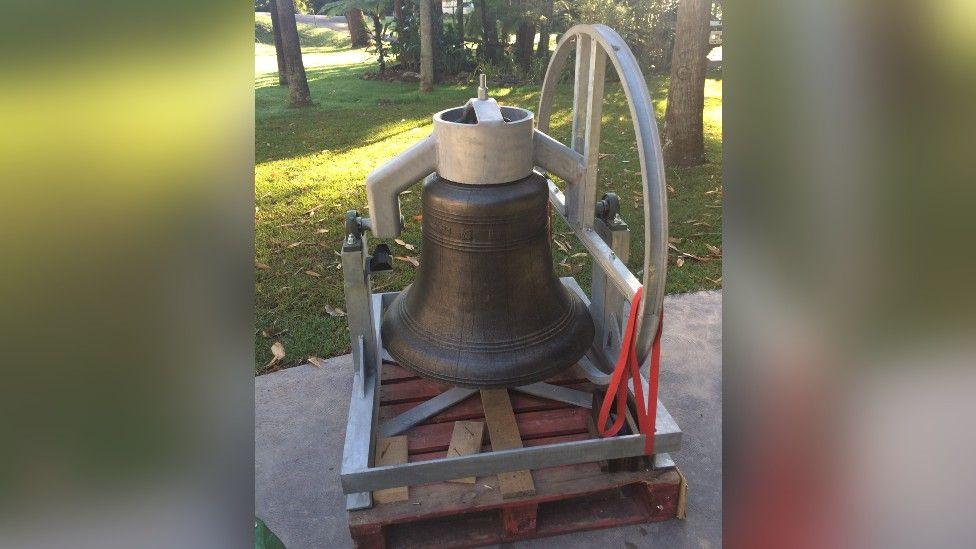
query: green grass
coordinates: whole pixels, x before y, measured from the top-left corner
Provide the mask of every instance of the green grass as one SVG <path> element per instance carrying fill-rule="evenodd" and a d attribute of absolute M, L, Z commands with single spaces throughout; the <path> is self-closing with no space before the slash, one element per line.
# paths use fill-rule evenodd
<path fill-rule="evenodd" d="M 304 48 L 311 47 L 347 48 L 351 44 L 348 34 L 333 31 L 329 29 L 320 28 L 307 24 L 297 24 L 300 45 Z M 274 45 L 270 15 L 255 14 L 255 42 L 261 44 Z M 274 55 L 273 49 L 270 55 Z"/>
<path fill-rule="evenodd" d="M 430 133 L 433 112 L 460 105 L 475 94 L 475 85 L 438 86 L 433 93 L 420 94 L 415 84 L 361 80 L 359 74 L 376 68 L 372 56 L 363 51 L 323 46 L 303 48 L 314 108 L 292 109 L 286 105 L 287 89 L 277 86 L 274 51 L 256 44 L 256 148 L 255 189 L 256 267 L 256 372 L 271 360 L 270 345 L 280 340 L 288 354 L 275 368 L 297 365 L 311 356 L 328 357 L 349 352 L 348 330 L 344 318 L 327 315 L 326 306 L 344 309 L 341 273 L 337 265 L 345 210 L 366 210 L 364 179 L 371 170 Z M 697 168 L 668 170 L 670 234 L 679 250 L 707 259 L 702 261 L 684 257 L 683 267 L 676 266 L 679 255 L 671 250 L 667 284 L 668 294 L 721 287 L 721 261 L 708 246 L 721 247 L 721 80 L 709 79 L 706 88 L 705 128 L 708 163 Z M 611 190 L 621 196 L 622 214 L 633 230 L 631 269 L 640 272 L 643 260 L 643 225 L 639 165 L 626 101 L 618 83 L 608 83 L 603 121 L 600 170 L 600 193 Z M 400 238 L 418 249 L 412 252 L 392 241 L 371 239 L 371 246 L 386 241 L 396 255 L 420 257 L 419 187 L 401 198 L 407 227 Z M 584 250 L 561 222 L 556 224 L 556 234 L 572 248 L 566 253 L 553 246 L 557 275 L 574 274 L 586 289 L 590 280 L 590 262 L 568 256 Z M 536 110 L 539 97 L 538 85 L 524 88 L 491 88 L 491 94 L 504 104 Z M 553 136 L 567 142 L 572 91 L 566 85 L 558 91 L 553 118 Z M 411 282 L 416 268 L 405 261 L 395 261 L 395 272 L 375 281 L 374 289 L 385 291 L 399 290 Z M 648 79 L 661 125 L 666 101 L 666 79 Z"/>

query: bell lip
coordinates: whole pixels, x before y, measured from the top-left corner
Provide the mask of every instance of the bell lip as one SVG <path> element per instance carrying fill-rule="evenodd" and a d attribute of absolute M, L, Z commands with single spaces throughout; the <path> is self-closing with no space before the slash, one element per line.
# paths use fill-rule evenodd
<path fill-rule="evenodd" d="M 517 387 L 545 380 L 577 364 L 592 347 L 595 337 L 595 328 L 588 308 L 579 296 L 567 289 L 566 293 L 575 312 L 569 315 L 574 318 L 569 322 L 576 325 L 576 329 L 567 331 L 587 343 L 566 356 L 554 358 L 546 367 L 533 369 L 522 375 L 500 379 L 484 380 L 444 375 L 441 369 L 432 370 L 415 365 L 398 353 L 394 345 L 388 345 L 384 333 L 396 326 L 397 332 L 407 334 L 406 337 L 417 342 L 429 343 L 424 336 L 409 328 L 397 314 L 398 305 L 412 287 L 412 285 L 399 294 L 383 314 L 381 322 L 381 344 L 397 364 L 415 373 L 421 377 L 449 385 L 477 389 Z M 503 354 L 520 352 L 514 350 L 500 352 Z M 574 346 L 567 345 L 564 349 L 570 349 Z M 483 350 L 479 353 L 491 352 Z"/>
<path fill-rule="evenodd" d="M 470 383 L 463 379 L 440 375 L 411 365 L 403 361 L 392 352 L 386 349 L 397 365 L 407 369 L 426 379 L 457 387 L 475 389 L 510 388 L 523 386 L 547 380 L 564 371 L 576 365 L 586 352 L 578 358 L 564 365 L 556 364 L 548 369 L 538 370 L 528 375 L 506 381 L 501 381 L 489 383 Z"/>

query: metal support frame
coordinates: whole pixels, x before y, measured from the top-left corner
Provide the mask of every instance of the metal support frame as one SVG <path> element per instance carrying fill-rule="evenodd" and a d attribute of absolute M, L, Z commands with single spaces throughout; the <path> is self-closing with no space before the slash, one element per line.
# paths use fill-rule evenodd
<path fill-rule="evenodd" d="M 370 491 L 388 488 L 443 481 L 475 475 L 486 475 L 519 470 L 542 468 L 643 455 L 644 434 L 635 434 L 554 444 L 379 467 L 373 467 L 371 457 L 376 437 L 396 435 L 472 395 L 475 390 L 454 388 L 380 424 L 377 420 L 381 361 L 373 359 L 364 365 L 366 384 L 360 384 L 358 372 L 353 385 L 340 480 L 347 497 L 347 509 L 354 510 L 371 506 Z M 588 408 L 593 404 L 589 393 L 546 383 L 533 383 L 513 390 Z M 662 453 L 676 451 L 680 448 L 682 433 L 667 409 L 659 400 L 655 435 L 655 448 Z M 365 332 L 351 334 L 377 344 L 377 358 L 383 353 L 379 327 L 384 305 L 390 303 L 397 292 L 371 295 L 369 308 L 373 323 Z M 560 279 L 570 289 L 588 300 L 574 279 L 567 277 Z M 349 263 L 353 268 L 362 264 L 350 256 Z M 353 252 L 366 256 L 363 251 Z M 359 390 L 365 386 L 365 394 Z"/>
<path fill-rule="evenodd" d="M 659 321 L 667 262 L 667 197 L 660 143 L 647 85 L 631 51 L 617 33 L 603 25 L 578 25 L 565 32 L 551 58 L 543 84 L 532 143 L 533 162 L 568 182 L 565 194 L 549 180 L 549 194 L 553 210 L 563 217 L 593 258 L 593 300 L 589 299 L 572 277 L 561 281 L 584 299 L 597 326 L 597 340 L 578 367 L 594 384 L 606 386 L 630 303 L 641 283 L 626 265 L 629 253 L 629 228 L 618 218 L 607 222 L 594 215 L 604 82 L 608 62 L 615 68 L 628 101 L 636 135 L 643 182 L 645 247 L 643 284 L 646 289 L 639 316 L 637 348 L 640 362 L 646 361 Z M 632 434 L 376 467 L 372 459 L 376 437 L 396 435 L 474 394 L 475 390 L 454 388 L 378 425 L 381 362 L 385 353 L 380 334 L 381 313 L 397 293 L 370 294 L 366 238 L 356 234 L 348 236 L 341 252 L 350 332 L 356 366 L 340 477 L 349 510 L 371 507 L 371 491 L 518 470 L 534 469 L 643 455 L 645 434 Z M 411 150 L 417 170 L 374 173 L 372 186 L 394 197 L 387 211 L 373 210 L 372 232 L 383 237 L 400 232 L 394 195 L 435 167 L 429 138 Z M 556 82 L 574 48 L 576 56 L 571 146 L 567 147 L 547 135 Z M 662 468 L 674 466 L 669 453 L 680 449 L 682 432 L 659 399 L 657 406 L 653 467 Z M 587 408 L 592 406 L 591 394 L 545 383 L 533 383 L 514 390 Z M 628 384 L 629 395 L 634 396 L 633 386 Z M 647 379 L 640 379 L 646 393 Z"/>

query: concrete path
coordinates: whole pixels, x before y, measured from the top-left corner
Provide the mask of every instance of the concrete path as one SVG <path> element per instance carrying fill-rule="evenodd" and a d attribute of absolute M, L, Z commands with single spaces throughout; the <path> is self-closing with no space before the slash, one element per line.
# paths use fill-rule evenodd
<path fill-rule="evenodd" d="M 349 355 L 329 360 L 322 369 L 306 365 L 258 377 L 255 382 L 255 511 L 290 549 L 351 547 L 343 499 L 338 480 L 352 371 Z M 511 544 L 519 548 L 645 547 L 715 549 L 721 546 L 721 422 L 721 293 L 712 291 L 669 296 L 665 298 L 666 317 L 662 346 L 661 398 L 684 431 L 683 449 L 672 456 L 689 481 L 687 520 L 601 530 Z"/>

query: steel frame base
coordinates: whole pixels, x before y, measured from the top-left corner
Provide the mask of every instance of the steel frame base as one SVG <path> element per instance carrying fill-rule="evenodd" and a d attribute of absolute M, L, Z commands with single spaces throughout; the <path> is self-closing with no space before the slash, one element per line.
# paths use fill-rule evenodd
<path fill-rule="evenodd" d="M 371 454 L 377 438 L 397 435 L 473 395 L 478 390 L 455 387 L 381 423 L 377 421 L 382 358 L 385 354 L 380 335 L 380 322 L 383 311 L 399 292 L 370 294 L 371 334 L 376 338 L 377 360 L 366 360 L 367 353 L 354 353 L 357 369 L 351 397 L 340 479 L 343 491 L 347 496 L 347 511 L 372 507 L 371 490 L 413 485 L 520 470 L 528 470 L 644 455 L 644 434 L 636 434 L 553 444 L 378 467 L 373 467 Z M 653 465 L 657 469 L 675 466 L 669 454 L 680 449 L 682 432 L 664 405 L 658 400 Z M 512 390 L 591 409 L 592 397 L 589 393 L 546 383 L 532 383 Z M 584 359 L 581 369 L 594 384 L 605 385 L 608 376 Z M 567 277 L 560 280 L 569 288 L 588 300 L 574 279 Z"/>

